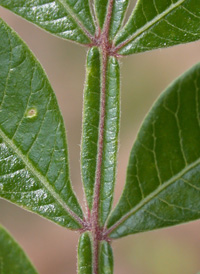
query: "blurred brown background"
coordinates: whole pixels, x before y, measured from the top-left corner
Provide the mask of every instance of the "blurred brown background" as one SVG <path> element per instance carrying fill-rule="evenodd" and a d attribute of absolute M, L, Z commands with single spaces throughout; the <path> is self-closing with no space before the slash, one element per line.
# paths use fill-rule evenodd
<path fill-rule="evenodd" d="M 125 181 L 126 168 L 130 151 L 138 129 L 145 115 L 162 90 L 176 77 L 200 60 L 200 41 L 189 44 L 130 56 L 121 60 L 122 100 L 122 108 L 119 157 L 115 204 L 119 197 Z M 9 25 L 13 27 L 26 42 L 43 66 L 48 76 L 56 94 L 66 123 L 70 156 L 71 170 L 71 176 L 74 187 L 82 202 L 82 193 L 79 162 L 81 129 L 82 97 L 85 72 L 84 70 L 86 49 L 75 44 L 56 38 L 19 18 L 4 9 L 0 9 L 0 15 Z M 113 243 L 115 259 L 115 274 L 196 274 L 200 269 L 200 220 L 199 221 L 175 227 L 127 237 Z M 40 274 L 76 274 L 76 247 L 79 235 L 58 226 L 34 214 L 25 211 L 5 201 L 0 200 L 0 221 L 13 235 L 26 251 L 37 268 Z"/>

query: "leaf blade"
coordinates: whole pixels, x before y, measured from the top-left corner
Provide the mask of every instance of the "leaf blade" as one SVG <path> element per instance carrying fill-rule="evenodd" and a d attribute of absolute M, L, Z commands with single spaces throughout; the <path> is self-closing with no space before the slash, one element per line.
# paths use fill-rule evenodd
<path fill-rule="evenodd" d="M 118 145 L 119 126 L 120 118 L 120 69 L 118 61 L 115 57 L 109 57 L 107 62 L 106 81 L 106 99 L 105 114 L 104 129 L 103 146 L 103 150 L 101 170 L 101 178 L 100 199 L 99 206 L 100 224 L 104 225 L 111 210 L 113 199 L 114 191 L 116 176 L 116 169 L 117 161 Z"/>
<path fill-rule="evenodd" d="M 198 3 L 194 0 L 178 0 L 172 3 L 171 1 L 152 1 L 139 0 L 128 22 L 116 38 L 115 43 L 119 49 L 119 54 L 125 55 L 152 50 L 158 48 L 163 48 L 184 43 L 195 41 L 200 39 L 199 17 L 200 13 L 200 9 Z"/>
<path fill-rule="evenodd" d="M 100 247 L 99 264 L 99 273 L 102 274 L 113 274 L 113 254 L 112 249 L 109 243 L 105 241 L 103 241 L 100 243 Z"/>
<path fill-rule="evenodd" d="M 109 0 L 105 0 L 99 1 L 101 0 L 95 0 L 95 3 L 94 1 L 96 15 L 98 19 L 98 22 L 101 29 L 102 29 L 105 21 L 107 11 L 107 7 L 109 2 Z"/>
<path fill-rule="evenodd" d="M 101 74 L 100 70 L 101 66 L 100 54 L 98 48 L 94 47 L 88 51 L 86 69 L 86 80 L 84 90 L 83 122 L 82 138 L 81 151 L 81 167 L 82 179 L 84 187 L 87 203 L 91 211 L 93 204 L 93 197 L 94 187 L 96 172 L 97 159 L 98 147 L 99 123 L 100 115 L 99 117 L 100 112 Z"/>
<path fill-rule="evenodd" d="M 27 47 L 13 31 L 1 20 L 0 23 L 0 33 L 2 39 L 0 43 L 0 77 L 1 81 L 0 90 L 0 157 L 1 161 L 0 172 L 0 196 L 37 213 L 63 226 L 76 229 L 80 228 L 80 225 L 74 217 L 83 218 L 82 211 L 72 190 L 69 175 L 67 149 L 65 131 L 63 120 L 55 96 L 43 70 L 40 65 Z"/>
<path fill-rule="evenodd" d="M 0 5 L 10 10 L 20 16 L 33 23 L 51 33 L 62 38 L 71 40 L 82 44 L 86 44 L 90 43 L 90 38 L 95 32 L 95 28 L 92 17 L 88 0 L 79 1 L 79 0 L 75 2 L 62 0 L 56 1 L 43 0 L 42 3 L 38 0 L 34 1 L 30 0 L 26 1 L 16 0 L 0 0 Z"/>
<path fill-rule="evenodd" d="M 62 4 L 66 11 L 67 11 L 70 13 L 74 14 L 75 18 L 77 17 L 78 20 L 75 21 L 77 21 L 79 20 L 83 25 L 89 32 L 90 34 L 94 35 L 95 33 L 95 26 L 93 21 L 92 12 L 91 14 L 90 4 L 88 0 L 79 0 L 73 1 L 67 0 L 60 0 L 58 1 Z M 72 12 L 69 11 L 71 10 Z"/>
<path fill-rule="evenodd" d="M 78 274 L 91 274 L 93 273 L 92 268 L 92 246 L 90 237 L 88 232 L 84 232 L 80 237 L 78 247 Z"/>
<path fill-rule="evenodd" d="M 101 61 L 102 57 L 99 52 L 98 48 L 94 47 L 89 50 L 87 59 L 86 78 L 84 93 L 83 124 L 83 128 L 81 152 L 81 167 L 83 183 L 89 210 L 92 210 L 94 199 L 94 194 L 96 175 L 98 152 L 99 130 L 100 125 L 101 103 L 101 90 L 103 78 L 101 74 Z M 118 146 L 119 120 L 120 118 L 120 105 L 119 100 L 120 96 L 119 69 L 119 64 L 115 57 L 109 57 L 108 59 L 106 73 L 106 92 L 105 121 L 103 141 L 103 147 L 101 171 L 101 184 L 99 204 L 100 225 L 104 224 L 111 209 L 112 204 L 115 181 Z"/>
<path fill-rule="evenodd" d="M 109 32 L 109 39 L 112 40 L 115 36 L 121 26 L 123 20 L 126 12 L 129 1 L 130 0 L 117 0 L 113 1 L 105 0 L 95 0 L 95 8 L 96 16 L 97 16 L 100 28 L 103 29 L 106 19 L 108 10 L 108 6 L 111 5 L 112 7 L 112 12 L 110 21 Z"/>
<path fill-rule="evenodd" d="M 170 226 L 200 218 L 199 203 L 200 179 L 199 174 L 200 155 L 199 154 L 199 139 L 200 135 L 199 124 L 199 108 L 200 82 L 199 78 L 200 72 L 200 64 L 198 64 L 191 69 L 176 80 L 161 96 L 155 104 L 143 123 L 131 153 L 127 173 L 127 181 L 123 193 L 117 206 L 107 224 L 111 228 L 110 237 L 117 238 L 130 234 Z"/>
<path fill-rule="evenodd" d="M 14 273 L 18 274 L 22 273 L 33 274 L 37 274 L 37 272 L 33 267 L 31 263 L 21 248 L 8 233 L 1 225 L 0 228 L 0 247 L 1 245 L 0 252 L 0 272 L 3 273 Z"/>
<path fill-rule="evenodd" d="M 125 15 L 129 2 L 129 0 L 116 0 L 115 2 L 114 0 L 113 8 L 110 25 L 109 36 L 110 40 L 112 41 L 115 37 L 121 26 L 124 19 Z"/>

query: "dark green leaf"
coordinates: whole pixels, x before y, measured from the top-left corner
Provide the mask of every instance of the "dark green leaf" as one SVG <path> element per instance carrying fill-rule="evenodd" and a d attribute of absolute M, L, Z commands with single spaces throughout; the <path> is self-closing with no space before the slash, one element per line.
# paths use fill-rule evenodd
<path fill-rule="evenodd" d="M 109 243 L 105 241 L 102 241 L 100 245 L 100 250 L 99 267 L 99 274 L 113 274 L 113 256 L 112 249 Z"/>
<path fill-rule="evenodd" d="M 88 232 L 86 232 L 82 234 L 79 240 L 78 249 L 78 274 L 91 274 L 93 273 L 92 268 L 92 249 L 91 240 Z"/>
<path fill-rule="evenodd" d="M 139 52 L 147 51 L 158 48 L 162 48 L 184 43 L 195 41 L 200 39 L 200 5 L 198 0 L 173 0 L 175 1 L 167 0 L 139 0 L 128 22 L 118 36 L 117 36 L 115 44 L 120 48 L 119 53 L 123 55 L 126 55 Z"/>
<path fill-rule="evenodd" d="M 84 44 L 91 42 L 87 36 L 91 36 L 89 34 L 94 34 L 95 30 L 88 0 L 59 0 L 55 1 L 45 0 L 0 0 L 0 5 L 8 9 L 51 33 L 60 37 L 78 42 Z"/>
<path fill-rule="evenodd" d="M 82 177 L 89 209 L 92 209 L 96 170 L 98 149 L 99 126 L 100 114 L 100 109 L 101 77 L 100 73 L 101 69 L 100 55 L 97 48 L 93 48 L 89 50 L 87 61 L 87 71 L 84 98 L 83 121 L 82 149 L 81 154 Z M 101 181 L 100 206 L 100 221 L 103 225 L 111 209 L 113 197 L 114 185 L 115 181 L 116 163 L 118 144 L 119 118 L 120 113 L 119 98 L 119 66 L 118 61 L 113 57 L 108 58 L 106 82 L 106 105 L 105 126 L 105 130 L 103 140 L 104 145 L 103 148 L 102 174 Z"/>
<path fill-rule="evenodd" d="M 87 58 L 86 71 L 86 79 L 84 93 L 83 119 L 83 131 L 81 151 L 81 164 L 82 178 L 85 190 L 86 197 L 89 208 L 92 209 L 93 201 L 93 194 L 95 179 L 98 145 L 99 122 L 100 100 L 100 89 L 101 75 L 100 68 L 101 64 L 99 50 L 95 47 L 89 50 Z"/>
<path fill-rule="evenodd" d="M 72 190 L 69 177 L 67 149 L 65 131 L 63 120 L 55 96 L 46 76 L 40 65 L 27 47 L 11 29 L 1 20 L 0 25 L 0 122 L 0 196 L 27 209 L 37 213 L 63 226 L 75 229 L 79 228 L 80 224 L 71 215 L 82 218 L 82 211 Z"/>
<path fill-rule="evenodd" d="M 118 146 L 119 120 L 120 118 L 120 81 L 119 64 L 115 57 L 109 57 L 108 59 L 106 79 L 106 111 L 104 129 L 104 143 L 103 150 L 102 173 L 101 179 L 100 202 L 100 222 L 103 226 L 107 218 L 112 206 L 114 188 L 116 176 L 116 169 Z"/>
<path fill-rule="evenodd" d="M 100 28 L 102 29 L 106 19 L 107 19 L 107 13 L 108 5 L 111 5 L 112 9 L 112 11 L 110 23 L 109 35 L 110 39 L 113 39 L 115 36 L 121 25 L 124 18 L 125 13 L 129 2 L 129 0 L 114 0 L 116 1 L 108 0 L 95 0 L 95 7 L 96 13 L 99 23 Z"/>
<path fill-rule="evenodd" d="M 23 274 L 21 273 L 28 274 L 37 274 L 36 270 L 35 270 L 27 257 L 24 252 L 20 247 L 8 233 L 1 225 L 0 227 L 0 273 L 3 274 Z"/>
<path fill-rule="evenodd" d="M 128 234 L 151 230 L 194 220 L 200 218 L 200 63 L 199 63 L 175 81 L 160 97 L 144 121 L 132 150 L 128 167 L 126 185 L 119 203 L 108 221 L 108 226 L 110 229 L 110 237 L 114 238 L 121 237 Z"/>
<path fill-rule="evenodd" d="M 95 5 L 95 9 L 96 15 L 97 16 L 100 28 L 102 29 L 105 21 L 107 10 L 107 6 L 109 2 L 109 0 L 94 0 Z"/>
<path fill-rule="evenodd" d="M 125 15 L 126 10 L 129 2 L 129 0 L 115 0 L 113 4 L 113 8 L 112 13 L 110 25 L 109 36 L 112 41 L 120 28 Z"/>

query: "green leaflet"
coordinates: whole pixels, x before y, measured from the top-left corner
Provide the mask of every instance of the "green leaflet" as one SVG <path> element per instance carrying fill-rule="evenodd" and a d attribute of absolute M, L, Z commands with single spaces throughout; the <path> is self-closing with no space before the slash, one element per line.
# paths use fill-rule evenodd
<path fill-rule="evenodd" d="M 71 213 L 82 219 L 82 211 L 72 190 L 69 177 L 67 149 L 65 131 L 63 120 L 53 91 L 40 65 L 27 47 L 11 29 L 1 20 L 0 23 L 0 95 L 0 197 L 4 198 L 25 208 L 41 215 L 63 226 L 74 229 L 80 228 L 80 224 L 71 217 Z"/>
<path fill-rule="evenodd" d="M 100 224 L 103 226 L 111 210 L 114 192 L 115 181 L 116 177 L 116 166 L 117 162 L 118 142 L 119 126 L 120 114 L 120 79 L 119 64 L 116 58 L 110 56 L 108 59 L 106 77 L 106 109 L 104 129 L 104 140 L 103 155 L 101 180 L 100 199 Z"/>
<path fill-rule="evenodd" d="M 108 222 L 111 238 L 118 238 L 130 234 L 170 226 L 200 218 L 200 63 L 199 63 L 180 77 L 163 93 L 147 116 L 140 130 L 136 141 L 131 152 L 127 173 L 127 181 L 121 198 L 116 208 L 112 214 Z"/>
<path fill-rule="evenodd" d="M 1 225 L 0 227 L 0 273 L 3 274 L 20 274 L 24 273 L 29 274 L 37 274 L 37 271 L 35 270 L 30 262 L 24 252 L 21 248 L 8 233 Z"/>
<path fill-rule="evenodd" d="M 100 28 L 102 29 L 106 18 L 107 11 L 107 7 L 109 3 L 112 3 L 112 12 L 109 30 L 109 38 L 112 39 L 113 39 L 121 26 L 129 1 L 130 0 L 114 0 L 116 1 L 108 0 L 95 0 L 95 9 L 96 13 L 99 23 Z"/>
<path fill-rule="evenodd" d="M 173 0 L 175 1 L 167 0 L 139 0 L 128 22 L 116 38 L 115 44 L 120 48 L 119 54 L 125 55 L 152 50 L 158 48 L 163 48 L 183 43 L 191 42 L 200 39 L 200 26 L 199 22 L 200 16 L 200 8 L 199 1 L 195 0 Z"/>
<path fill-rule="evenodd" d="M 109 2 L 109 0 L 94 0 L 95 8 L 96 15 L 98 19 L 99 25 L 102 30 L 104 23 L 106 16 L 107 10 L 107 6 Z"/>
<path fill-rule="evenodd" d="M 124 18 L 125 14 L 129 1 L 130 0 L 115 0 L 113 6 L 113 8 L 111 20 L 109 34 L 109 36 L 111 40 L 114 39 L 114 38 L 118 31 L 121 26 L 122 22 Z"/>
<path fill-rule="evenodd" d="M 62 38 L 72 40 L 79 43 L 86 44 L 90 42 L 90 39 L 87 37 L 88 33 L 95 34 L 95 28 L 93 23 L 93 19 L 91 15 L 89 4 L 89 0 L 59 0 L 55 1 L 45 0 L 0 0 L 0 5 L 8 9 L 51 33 Z"/>
<path fill-rule="evenodd" d="M 92 249 L 91 240 L 88 232 L 84 232 L 80 237 L 78 247 L 78 274 L 91 274 L 93 273 L 92 268 Z"/>
<path fill-rule="evenodd" d="M 89 50 L 88 52 L 86 68 L 86 79 L 84 91 L 83 121 L 82 137 L 81 156 L 81 166 L 82 178 L 85 190 L 86 197 L 89 208 L 92 209 L 93 201 L 93 194 L 95 179 L 96 168 L 98 147 L 98 143 L 99 123 L 100 97 L 101 71 L 101 63 L 99 50 L 95 47 Z"/>
<path fill-rule="evenodd" d="M 92 263 L 92 241 L 88 232 L 84 232 L 80 237 L 78 247 L 78 274 L 93 274 Z M 109 243 L 105 241 L 101 241 L 99 247 L 99 274 L 113 274 L 113 256 L 112 249 Z"/>
<path fill-rule="evenodd" d="M 81 151 L 81 164 L 82 176 L 87 202 L 90 210 L 92 210 L 97 160 L 99 130 L 101 90 L 101 63 L 99 50 L 95 47 L 89 50 L 87 58 L 86 80 L 84 94 L 83 123 L 83 131 Z M 113 197 L 114 185 L 115 181 L 116 163 L 118 144 L 119 118 L 120 113 L 119 98 L 119 66 L 117 60 L 113 57 L 109 57 L 107 66 L 106 85 L 106 107 L 104 141 L 101 184 L 100 203 L 100 221 L 103 226 L 111 209 Z"/>
<path fill-rule="evenodd" d="M 103 241 L 102 243 L 101 241 L 100 247 L 99 264 L 99 274 L 113 274 L 113 256 L 112 249 L 109 243 L 105 241 Z"/>

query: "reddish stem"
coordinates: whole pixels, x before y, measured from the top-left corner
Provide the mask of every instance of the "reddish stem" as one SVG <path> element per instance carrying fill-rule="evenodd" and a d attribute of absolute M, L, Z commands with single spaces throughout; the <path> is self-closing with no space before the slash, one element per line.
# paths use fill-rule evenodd
<path fill-rule="evenodd" d="M 99 130 L 98 149 L 97 164 L 96 175 L 96 179 L 94 189 L 94 200 L 93 205 L 91 222 L 92 222 L 93 246 L 93 273 L 98 274 L 98 267 L 99 247 L 99 243 L 102 239 L 102 230 L 99 225 L 99 210 L 100 192 L 101 180 L 102 168 L 103 150 L 104 134 L 104 130 L 106 110 L 106 75 L 108 56 L 110 53 L 111 46 L 108 39 L 110 23 L 111 19 L 113 4 L 113 0 L 110 0 L 108 6 L 106 19 L 103 30 L 99 38 L 100 46 L 102 53 L 102 65 L 101 94 L 100 117 Z"/>
<path fill-rule="evenodd" d="M 106 92 L 106 79 L 107 57 L 107 53 L 106 51 L 102 49 L 103 60 L 102 61 L 102 77 L 101 98 L 101 105 L 100 126 L 99 132 L 98 149 L 97 167 L 96 174 L 96 179 L 94 191 L 94 198 L 92 214 L 92 227 L 94 246 L 94 263 L 93 268 L 94 274 L 98 274 L 98 253 L 100 236 L 99 225 L 99 202 L 100 196 L 101 174 L 101 170 L 103 154 L 103 140 L 104 134 L 105 114 Z"/>
<path fill-rule="evenodd" d="M 114 0 L 109 0 L 106 17 L 102 32 L 100 28 L 97 29 L 95 37 L 90 37 L 91 43 L 86 46 L 90 47 L 97 46 L 101 50 L 102 56 L 101 71 L 102 69 L 101 80 L 101 91 L 100 114 L 99 128 L 98 147 L 97 159 L 96 172 L 95 183 L 94 187 L 93 204 L 91 213 L 88 207 L 88 216 L 87 220 L 79 231 L 82 233 L 89 230 L 92 234 L 93 240 L 93 274 L 98 274 L 99 258 L 99 243 L 104 240 L 109 241 L 108 235 L 107 231 L 105 227 L 101 227 L 99 223 L 99 215 L 100 193 L 101 187 L 102 165 L 103 158 L 104 140 L 105 121 L 106 109 L 106 94 L 107 68 L 108 60 L 109 56 L 121 57 L 117 52 L 117 51 L 113 44 L 110 43 L 109 38 L 109 33 L 113 8 Z"/>

